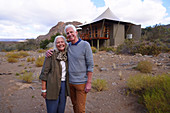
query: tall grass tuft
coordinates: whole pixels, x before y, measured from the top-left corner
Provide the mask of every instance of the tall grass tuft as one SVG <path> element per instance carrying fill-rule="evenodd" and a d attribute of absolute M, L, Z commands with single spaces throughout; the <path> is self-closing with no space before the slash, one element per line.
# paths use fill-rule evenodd
<path fill-rule="evenodd" d="M 40 58 L 39 56 L 35 62 L 36 66 L 38 67 L 42 67 L 44 62 L 45 57 L 44 56 L 40 56 Z"/>
<path fill-rule="evenodd" d="M 15 52 L 10 52 L 6 54 L 6 57 L 11 58 L 21 58 L 29 56 L 29 54 L 25 51 L 16 52 L 14 51 Z"/>
<path fill-rule="evenodd" d="M 33 57 L 28 57 L 27 60 L 27 62 L 32 62 L 32 64 L 35 60 L 35 58 Z"/>
<path fill-rule="evenodd" d="M 140 74 L 142 75 L 138 75 L 129 78 L 127 83 L 130 90 L 132 92 L 138 95 L 142 101 L 142 102 L 146 107 L 149 113 L 168 113 L 170 110 L 170 75 L 166 74 L 159 75 L 155 76 L 148 75 L 144 75 Z"/>
<path fill-rule="evenodd" d="M 14 63 L 18 62 L 18 59 L 16 58 L 7 58 L 7 61 L 10 63 Z"/>
<path fill-rule="evenodd" d="M 93 81 L 92 84 L 92 88 L 96 90 L 97 91 L 102 91 L 107 89 L 107 81 L 103 79 L 97 79 Z"/>
<path fill-rule="evenodd" d="M 19 78 L 20 79 L 28 83 L 31 83 L 34 78 L 33 77 L 33 73 L 31 72 L 24 72 L 22 76 L 21 74 Z"/>
<path fill-rule="evenodd" d="M 96 47 L 91 47 L 91 49 L 93 53 L 97 53 L 97 51 Z"/>

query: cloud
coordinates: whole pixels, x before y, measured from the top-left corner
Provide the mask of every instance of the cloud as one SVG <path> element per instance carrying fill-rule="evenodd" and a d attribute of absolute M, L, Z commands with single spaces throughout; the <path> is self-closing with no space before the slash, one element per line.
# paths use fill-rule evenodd
<path fill-rule="evenodd" d="M 122 20 L 125 21 L 134 22 L 132 23 L 141 24 L 143 26 L 148 26 L 157 24 L 162 23 L 167 23 L 168 19 L 167 18 L 166 8 L 162 5 L 162 1 L 160 0 L 126 0 L 105 0 L 105 4 L 110 7 L 110 8 L 114 13 L 118 17 Z M 165 21 L 163 20 L 167 20 Z"/>
<path fill-rule="evenodd" d="M 0 0 L 0 30 L 1 30 L 0 34 L 0 38 L 35 38 L 40 35 L 47 34 L 50 29 L 60 21 L 68 22 L 69 21 L 78 21 L 84 23 L 93 20 L 109 7 L 115 15 L 123 21 L 132 22 L 138 24 L 142 24 L 142 26 L 152 25 L 160 23 L 168 23 L 170 20 L 166 12 L 166 8 L 162 4 L 162 0 L 127 0 L 105 0 L 105 7 L 96 7 L 91 0 Z"/>

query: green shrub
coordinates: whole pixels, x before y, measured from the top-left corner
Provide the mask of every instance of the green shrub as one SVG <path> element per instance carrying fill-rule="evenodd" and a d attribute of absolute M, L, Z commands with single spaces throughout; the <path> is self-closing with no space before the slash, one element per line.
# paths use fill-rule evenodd
<path fill-rule="evenodd" d="M 137 53 L 141 53 L 143 55 L 152 55 L 156 56 L 162 52 L 169 52 L 170 50 L 168 47 L 168 44 L 166 44 L 158 40 L 154 41 L 154 42 L 146 40 L 145 40 L 141 38 L 142 39 L 137 40 L 133 41 L 135 40 L 127 40 L 126 38 L 125 42 L 117 47 L 116 52 L 118 54 L 133 54 L 133 55 Z"/>
<path fill-rule="evenodd" d="M 149 75 L 137 75 L 129 78 L 127 82 L 128 87 L 130 91 L 136 94 L 140 97 L 140 99 L 147 109 L 149 113 L 168 113 L 170 110 L 170 106 L 169 108 L 170 102 L 170 75 L 166 74 L 162 74 L 162 75 L 153 76 Z"/>
<path fill-rule="evenodd" d="M 93 81 L 92 84 L 92 88 L 96 90 L 97 91 L 102 91 L 107 89 L 107 84 L 106 80 L 102 79 L 97 79 Z"/>
<path fill-rule="evenodd" d="M 48 48 L 46 47 L 50 42 L 47 38 L 46 40 L 42 40 L 40 43 L 40 48 L 44 49 Z"/>
<path fill-rule="evenodd" d="M 97 49 L 95 47 L 91 47 L 93 53 L 97 53 Z"/>
<path fill-rule="evenodd" d="M 113 47 L 102 47 L 98 50 L 103 51 L 109 52 L 110 51 L 115 52 L 117 50 Z"/>
<path fill-rule="evenodd" d="M 37 67 L 39 67 L 43 66 L 43 64 L 45 57 L 43 56 L 39 57 L 38 57 L 35 63 Z"/>
<path fill-rule="evenodd" d="M 28 83 L 31 83 L 33 79 L 33 73 L 31 72 L 24 72 L 23 75 L 20 75 L 20 79 Z"/>
<path fill-rule="evenodd" d="M 17 73 L 16 72 L 16 76 L 19 76 L 21 74 Z"/>
<path fill-rule="evenodd" d="M 162 47 L 157 45 L 158 44 L 146 42 L 144 43 L 135 44 L 131 50 L 131 54 L 140 53 L 143 55 L 155 55 L 156 56 L 161 53 L 162 49 Z"/>
<path fill-rule="evenodd" d="M 150 62 L 148 61 L 140 61 L 135 69 L 136 69 L 143 73 L 150 73 L 152 70 L 152 65 L 154 65 Z"/>

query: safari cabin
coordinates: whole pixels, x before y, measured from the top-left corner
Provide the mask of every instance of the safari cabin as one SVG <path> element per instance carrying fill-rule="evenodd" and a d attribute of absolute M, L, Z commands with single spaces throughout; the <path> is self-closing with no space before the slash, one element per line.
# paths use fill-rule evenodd
<path fill-rule="evenodd" d="M 77 26 L 79 27 L 78 32 L 81 39 L 88 41 L 91 45 L 92 46 L 96 47 L 98 49 L 101 47 L 113 46 L 117 46 L 123 43 L 126 38 L 131 39 L 139 39 L 141 36 L 141 25 L 136 25 L 132 23 L 128 22 L 120 21 L 112 12 L 109 8 L 105 11 L 99 16 L 91 22 L 89 23 L 84 24 Z"/>

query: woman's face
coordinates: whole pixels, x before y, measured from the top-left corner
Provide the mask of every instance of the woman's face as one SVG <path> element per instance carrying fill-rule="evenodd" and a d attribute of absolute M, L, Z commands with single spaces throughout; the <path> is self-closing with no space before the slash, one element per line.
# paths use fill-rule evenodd
<path fill-rule="evenodd" d="M 64 39 L 62 37 L 58 37 L 60 38 L 57 38 L 56 42 L 56 46 L 59 51 L 64 51 L 66 45 Z"/>

